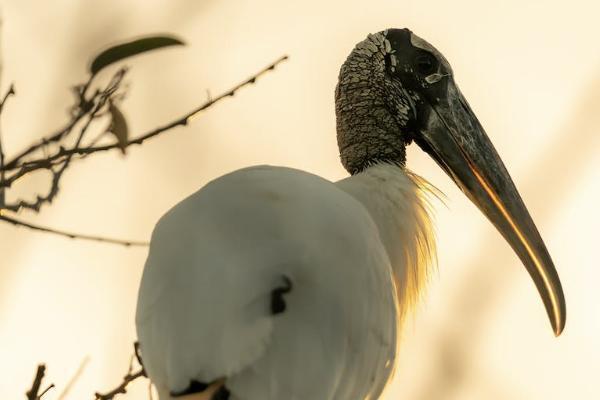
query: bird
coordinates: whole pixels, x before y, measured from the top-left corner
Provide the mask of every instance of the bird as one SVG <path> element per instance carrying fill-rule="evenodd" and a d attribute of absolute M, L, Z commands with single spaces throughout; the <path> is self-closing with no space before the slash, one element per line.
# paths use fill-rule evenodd
<path fill-rule="evenodd" d="M 548 251 L 501 158 L 455 82 L 453 70 L 444 56 L 428 42 L 406 28 L 390 29 L 371 34 L 353 48 L 341 67 L 335 93 L 336 128 L 340 159 L 350 176 L 336 182 L 293 168 L 264 165 L 243 168 L 213 180 L 169 210 L 155 226 L 139 290 L 136 314 L 136 325 L 143 366 L 162 400 L 184 398 L 211 400 L 379 400 L 394 372 L 403 322 L 422 292 L 436 251 L 431 216 L 431 200 L 436 188 L 406 167 L 406 147 L 413 142 L 429 155 L 494 225 L 522 261 L 542 299 L 555 336 L 565 327 L 566 307 L 560 280 Z"/>

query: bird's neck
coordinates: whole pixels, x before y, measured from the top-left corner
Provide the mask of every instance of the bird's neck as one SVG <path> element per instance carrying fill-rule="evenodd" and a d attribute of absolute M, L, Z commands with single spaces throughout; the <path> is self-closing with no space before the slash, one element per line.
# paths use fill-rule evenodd
<path fill-rule="evenodd" d="M 336 108 L 337 136 L 341 160 L 345 168 L 352 174 L 365 170 L 370 165 L 383 162 L 404 165 L 406 157 L 406 144 L 398 123 L 397 116 L 391 112 L 392 108 L 385 102 L 389 97 L 390 88 L 386 87 L 385 70 L 385 51 L 383 39 L 375 35 L 369 35 L 370 41 L 361 43 L 355 48 L 341 68 L 335 95 Z"/>
<path fill-rule="evenodd" d="M 435 245 L 429 213 L 429 200 L 434 192 L 431 185 L 423 179 L 400 166 L 383 163 L 372 166 L 357 174 L 336 183 L 337 186 L 357 199 L 367 210 L 376 224 L 390 261 L 396 281 L 401 315 L 416 300 L 425 281 L 431 260 L 435 258 Z"/>

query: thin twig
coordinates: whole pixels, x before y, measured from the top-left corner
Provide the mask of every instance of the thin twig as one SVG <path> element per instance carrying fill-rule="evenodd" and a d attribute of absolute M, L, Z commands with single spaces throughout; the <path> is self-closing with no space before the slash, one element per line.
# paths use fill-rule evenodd
<path fill-rule="evenodd" d="M 34 230 L 36 231 L 48 233 L 72 239 L 77 239 L 121 245 L 126 247 L 133 246 L 140 246 L 145 247 L 149 245 L 149 243 L 144 241 L 135 241 L 123 240 L 99 236 L 83 234 L 60 230 L 52 228 L 34 224 L 17 219 L 6 215 L 6 213 L 0 213 L 0 220 L 7 222 L 15 226 L 19 226 Z"/>
<path fill-rule="evenodd" d="M 105 394 L 95 393 L 95 400 L 112 400 L 116 395 L 121 394 L 125 394 L 127 385 L 138 378 L 147 376 L 144 369 L 143 365 L 141 363 L 140 351 L 139 346 L 139 342 L 136 341 L 134 344 L 134 354 L 131 356 L 127 373 L 119 386 L 109 392 Z M 132 373 L 133 369 L 134 360 L 137 360 L 141 367 L 141 369 L 134 373 Z"/>
<path fill-rule="evenodd" d="M 196 108 L 173 121 L 143 134 L 136 138 L 129 140 L 125 147 L 133 145 L 139 145 L 152 138 L 164 132 L 179 126 L 185 126 L 193 117 L 227 97 L 234 96 L 236 92 L 245 86 L 255 83 L 257 79 L 266 73 L 275 69 L 276 66 L 288 59 L 287 55 L 281 57 L 249 78 L 226 91 L 214 98 L 210 99 Z M 74 154 L 83 155 L 115 149 L 120 149 L 120 145 L 116 143 L 111 145 L 84 147 L 77 147 L 69 149 L 62 148 L 55 154 L 46 158 L 32 160 L 27 163 L 29 164 L 45 163 Z M 5 165 L 7 170 L 12 170 L 19 167 L 13 163 Z"/>
<path fill-rule="evenodd" d="M 61 164 L 57 171 L 47 165 L 43 168 L 52 174 L 51 186 L 49 192 L 44 196 L 38 195 L 35 201 L 20 200 L 12 204 L 4 203 L 3 208 L 10 211 L 17 212 L 24 208 L 38 212 L 43 205 L 51 203 L 58 194 L 60 187 L 60 181 L 63 174 L 69 166 L 74 155 L 68 155 L 61 161 L 62 165 Z M 99 93 L 96 100 L 91 109 L 87 111 L 87 120 L 81 128 L 73 148 L 79 148 L 88 129 L 97 116 L 110 100 L 111 97 L 116 91 L 125 74 L 126 70 L 122 68 L 111 80 L 105 89 Z M 14 181 L 25 175 L 23 170 L 2 181 L 2 186 L 6 187 L 10 187 Z M 43 159 L 48 161 L 48 158 Z"/>
<path fill-rule="evenodd" d="M 52 383 L 44 390 L 39 394 L 37 398 L 40 399 L 50 390 L 56 386 Z"/>
<path fill-rule="evenodd" d="M 15 85 L 11 83 L 9 89 L 0 102 L 0 114 L 1 114 L 4 108 L 5 104 L 9 97 L 16 94 L 14 86 Z"/>
<path fill-rule="evenodd" d="M 279 64 L 288 59 L 287 55 L 283 56 L 215 98 L 209 97 L 206 102 L 175 120 L 128 141 L 125 145 L 117 143 L 101 146 L 96 145 L 98 137 L 84 146 L 84 138 L 92 122 L 105 115 L 107 104 L 120 97 L 119 89 L 127 70 L 122 67 L 102 90 L 97 89 L 87 98 L 86 92 L 90 81 L 81 86 L 86 90 L 77 89 L 77 102 L 72 112 L 72 119 L 64 128 L 53 134 L 30 146 L 5 164 L 3 156 L 0 165 L 0 213 L 0 220 L 39 231 L 67 237 L 131 246 L 148 246 L 147 242 L 129 241 L 63 231 L 22 221 L 7 215 L 6 212 L 17 212 L 27 209 L 37 212 L 46 204 L 50 204 L 59 193 L 60 183 L 64 173 L 74 160 L 78 160 L 98 152 L 114 149 L 123 149 L 136 144 L 140 145 L 147 140 L 176 127 L 187 125 L 192 118 L 227 97 L 234 96 L 236 92 L 245 86 L 255 83 L 258 78 L 272 70 Z M 52 174 L 50 189 L 46 195 L 38 195 L 31 201 L 19 199 L 11 203 L 6 203 L 1 195 L 19 179 L 37 170 L 45 170 Z M 78 135 L 74 145 L 65 146 L 63 142 L 73 134 L 78 128 Z M 52 154 L 47 153 L 50 143 L 57 143 L 60 147 Z M 32 159 L 33 154 L 41 150 L 45 151 L 42 158 Z"/>
<path fill-rule="evenodd" d="M 123 379 L 123 380 L 119 386 L 109 392 L 105 393 L 106 394 L 101 394 L 97 392 L 95 394 L 95 400 L 111 400 L 119 394 L 124 394 L 127 392 L 126 387 L 133 381 L 141 377 L 145 377 L 143 369 L 141 369 L 134 373 L 128 373 Z"/>
<path fill-rule="evenodd" d="M 39 400 L 48 390 L 55 385 L 52 384 L 45 390 L 40 394 L 38 394 L 40 390 L 41 384 L 44 377 L 46 368 L 44 364 L 39 364 L 37 368 L 35 377 L 30 390 L 26 392 L 27 400 Z"/>
<path fill-rule="evenodd" d="M 13 159 L 6 163 L 5 168 L 8 169 L 14 169 L 17 164 L 24 158 L 50 143 L 59 141 L 68 133 L 72 130 L 75 125 L 86 115 L 89 110 L 90 104 L 83 96 L 80 96 L 78 100 L 77 111 L 75 115 L 67 125 L 53 134 L 40 140 L 39 142 L 34 144 L 27 148 L 17 155 L 13 157 Z M 86 86 L 89 82 L 89 79 L 86 83 Z"/>
<path fill-rule="evenodd" d="M 136 341 L 134 344 L 134 354 L 136 358 L 138 363 L 142 368 L 144 371 L 144 376 L 147 376 L 142 359 L 140 346 L 139 341 Z"/>
<path fill-rule="evenodd" d="M 73 156 L 68 156 L 62 161 L 62 165 L 56 171 L 50 167 L 44 168 L 52 174 L 51 187 L 47 194 L 43 196 L 38 195 L 35 201 L 20 200 L 15 203 L 11 204 L 5 202 L 3 209 L 15 212 L 17 212 L 24 208 L 30 209 L 38 213 L 43 204 L 51 203 L 58 194 L 60 189 L 60 181 L 63 174 L 69 166 Z M 81 130 L 76 143 L 76 148 L 83 138 L 89 126 L 93 120 L 93 116 L 91 116 Z M 23 174 L 16 174 L 19 176 L 17 177 L 12 176 L 5 180 L 4 184 L 9 186 L 17 179 L 23 176 Z"/>
<path fill-rule="evenodd" d="M 35 161 L 23 160 L 38 150 L 46 150 L 51 143 L 57 142 L 65 138 L 82 121 L 87 117 L 88 119 L 80 131 L 80 136 L 85 133 L 90 124 L 96 119 L 103 115 L 102 110 L 118 89 L 128 69 L 123 68 L 116 72 L 110 81 L 102 91 L 97 91 L 92 99 L 88 100 L 81 98 L 75 107 L 74 115 L 66 126 L 52 135 L 42 138 L 38 143 L 31 146 L 16 156 L 3 167 L 6 172 L 21 168 L 24 166 L 30 166 L 42 161 L 49 161 L 47 154 L 42 158 Z M 24 174 L 20 174 L 16 178 L 13 176 L 2 182 L 2 186 L 9 187 L 17 179 Z M 47 162 L 37 169 L 47 169 Z M 81 140 L 78 140 L 74 147 L 79 147 Z M 37 168 L 33 168 L 26 172 L 32 172 Z M 59 152 L 64 149 L 64 146 L 60 146 Z"/>
<path fill-rule="evenodd" d="M 90 116 L 92 120 L 96 118 L 109 99 L 115 94 L 123 80 L 127 71 L 127 68 L 121 68 L 116 72 L 103 90 L 96 90 L 91 99 L 86 99 L 84 94 L 77 92 L 77 102 L 72 109 L 72 118 L 63 128 L 48 136 L 44 137 L 15 156 L 4 165 L 4 171 L 8 171 L 20 168 L 28 162 L 24 160 L 39 150 L 45 150 L 50 144 L 59 142 L 67 137 L 73 130 L 86 116 Z M 3 186 L 10 186 L 10 183 L 3 182 Z"/>
<path fill-rule="evenodd" d="M 81 111 L 73 117 L 66 126 L 56 132 L 48 137 L 40 140 L 23 151 L 6 163 L 5 168 L 6 171 L 18 168 L 18 164 L 26 157 L 51 143 L 56 142 L 63 138 L 66 135 L 85 117 L 86 113 Z"/>

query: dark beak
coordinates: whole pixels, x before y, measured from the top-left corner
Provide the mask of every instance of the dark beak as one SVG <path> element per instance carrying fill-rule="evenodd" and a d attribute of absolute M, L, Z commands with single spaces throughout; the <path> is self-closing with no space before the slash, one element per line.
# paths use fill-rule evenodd
<path fill-rule="evenodd" d="M 497 228 L 519 257 L 531 276 L 542 298 L 553 329 L 556 336 L 560 335 L 564 327 L 566 318 L 566 307 L 560 280 L 544 243 L 509 174 L 487 135 L 452 79 L 448 77 L 446 98 L 431 100 L 426 125 L 421 130 L 416 142 L 435 159 L 461 189 Z"/>

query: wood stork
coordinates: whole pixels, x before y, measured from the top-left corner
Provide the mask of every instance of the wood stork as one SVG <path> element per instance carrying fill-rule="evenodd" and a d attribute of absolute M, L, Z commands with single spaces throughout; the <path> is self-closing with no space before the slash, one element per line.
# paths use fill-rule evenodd
<path fill-rule="evenodd" d="M 370 35 L 356 46 L 342 66 L 335 95 L 338 141 L 342 163 L 352 176 L 335 183 L 306 172 L 283 167 L 259 166 L 239 170 L 214 180 L 167 212 L 154 229 L 139 293 L 136 321 L 144 366 L 163 400 L 191 394 L 209 400 L 351 400 L 379 398 L 393 371 L 402 316 L 418 294 L 433 247 L 427 203 L 428 184 L 405 168 L 405 147 L 413 141 L 426 151 L 494 224 L 521 259 L 539 290 L 555 334 L 560 334 L 565 324 L 565 304 L 559 278 L 544 244 L 503 163 L 455 83 L 449 63 L 433 46 L 407 29 L 390 29 Z"/>

